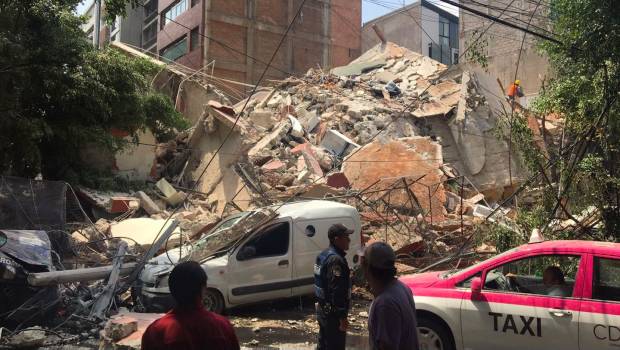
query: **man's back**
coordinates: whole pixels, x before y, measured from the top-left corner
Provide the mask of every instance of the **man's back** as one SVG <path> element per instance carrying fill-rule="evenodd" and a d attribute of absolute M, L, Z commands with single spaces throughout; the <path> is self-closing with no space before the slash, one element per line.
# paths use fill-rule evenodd
<path fill-rule="evenodd" d="M 229 321 L 225 318 L 201 307 L 196 309 L 186 310 L 173 310 L 151 324 L 144 333 L 142 340 L 142 350 L 172 349 L 201 350 L 210 349 L 235 350 L 239 349 L 239 344 L 233 329 Z"/>
<path fill-rule="evenodd" d="M 415 316 L 415 305 L 413 299 L 411 290 L 398 280 L 394 280 L 381 294 L 377 296 L 371 305 L 369 319 L 369 329 L 372 349 L 377 349 L 380 343 L 384 349 L 418 349 L 417 324 Z"/>

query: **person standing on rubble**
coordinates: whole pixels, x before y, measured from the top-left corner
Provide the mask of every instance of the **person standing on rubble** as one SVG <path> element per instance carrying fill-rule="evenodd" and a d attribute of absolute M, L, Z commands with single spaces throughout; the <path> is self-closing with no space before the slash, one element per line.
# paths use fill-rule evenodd
<path fill-rule="evenodd" d="M 317 256 L 314 268 L 315 288 L 315 293 L 318 301 L 316 306 L 317 310 L 317 320 L 320 326 L 317 350 L 345 350 L 346 336 L 348 325 L 348 314 L 350 305 L 351 289 L 350 270 L 345 256 L 350 244 L 350 236 L 354 231 L 341 224 L 333 224 L 328 231 L 328 237 L 330 241 L 330 247 L 322 252 Z"/>
<path fill-rule="evenodd" d="M 202 300 L 207 288 L 207 275 L 198 262 L 190 261 L 177 264 L 169 275 L 169 286 L 172 296 L 176 302 L 177 306 L 165 315 L 151 324 L 146 330 L 142 338 L 141 350 L 162 350 L 166 349 L 177 350 L 204 350 L 208 349 L 227 350 L 236 350 L 240 349 L 239 343 L 233 328 L 229 321 L 224 317 L 208 311 L 204 307 Z"/>
<path fill-rule="evenodd" d="M 376 242 L 365 247 L 361 261 L 363 270 L 374 298 L 369 310 L 368 324 L 370 348 L 374 350 L 419 350 L 416 314 L 412 291 L 396 278 L 396 270 L 395 265 L 396 257 L 392 247 L 383 242 Z"/>
<path fill-rule="evenodd" d="M 517 101 L 519 97 L 523 97 L 524 95 L 523 91 L 520 85 L 520 80 L 516 80 L 508 87 L 507 94 L 508 99 L 512 102 Z"/>

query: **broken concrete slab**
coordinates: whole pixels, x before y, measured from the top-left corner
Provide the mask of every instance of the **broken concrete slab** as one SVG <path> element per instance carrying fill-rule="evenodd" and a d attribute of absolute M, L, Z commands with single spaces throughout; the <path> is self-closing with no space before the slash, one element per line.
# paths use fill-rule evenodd
<path fill-rule="evenodd" d="M 360 146 L 347 137 L 336 130 L 330 129 L 325 134 L 321 142 L 321 146 L 331 153 L 337 156 L 342 157 L 347 155 Z"/>
<path fill-rule="evenodd" d="M 253 110 L 249 115 L 249 117 L 252 122 L 254 126 L 260 127 L 268 131 L 272 129 L 275 125 L 277 121 L 275 120 L 273 111 L 258 109 L 260 110 Z"/>
<path fill-rule="evenodd" d="M 129 317 L 118 317 L 107 321 L 103 331 L 104 337 L 113 341 L 114 342 L 118 341 L 130 335 L 138 330 L 138 322 L 136 319 Z"/>
<path fill-rule="evenodd" d="M 383 70 L 385 71 L 380 72 L 375 75 L 375 79 L 380 82 L 384 84 L 386 84 L 392 81 L 396 82 L 399 78 L 397 75 L 387 70 Z"/>
<path fill-rule="evenodd" d="M 427 216 L 431 216 L 436 220 L 442 219 L 446 213 L 444 205 L 446 201 L 446 196 L 443 184 L 443 173 L 440 168 L 443 162 L 441 146 L 429 138 L 421 137 L 412 137 L 388 141 L 384 143 L 376 141 L 366 145 L 344 161 L 342 171 L 350 182 L 353 189 L 374 192 L 368 198 L 377 199 L 381 198 L 394 187 L 404 187 L 404 181 L 407 181 L 408 188 L 415 197 L 414 199 L 409 196 L 409 191 L 402 189 L 390 191 L 390 205 L 397 207 L 421 210 Z M 421 208 L 411 208 L 416 199 Z"/>
<path fill-rule="evenodd" d="M 142 191 L 138 191 L 137 193 L 136 191 L 136 195 L 140 200 L 140 206 L 150 215 L 157 214 L 161 212 L 161 208 L 144 192 Z"/>
<path fill-rule="evenodd" d="M 182 202 L 185 198 L 182 193 L 178 191 L 164 178 L 162 178 L 156 183 L 156 187 L 161 191 L 164 196 L 164 198 L 169 205 L 175 206 Z"/>
<path fill-rule="evenodd" d="M 147 249 L 155 240 L 159 233 L 165 231 L 167 227 L 171 227 L 172 220 L 144 218 L 132 218 L 110 225 L 110 232 L 112 237 L 117 237 L 122 239 L 131 245 L 137 244 Z M 178 234 L 182 231 L 178 228 L 174 231 L 174 235 L 169 239 L 167 247 L 170 248 L 175 247 L 180 241 Z"/>
<path fill-rule="evenodd" d="M 356 76 L 361 74 L 384 66 L 387 62 L 383 59 L 370 60 L 372 61 L 351 63 L 346 66 L 337 67 L 331 70 L 331 73 L 338 76 Z"/>
<path fill-rule="evenodd" d="M 263 164 L 268 161 L 271 156 L 269 150 L 274 146 L 279 143 L 282 138 L 288 133 L 292 126 L 290 119 L 287 118 L 286 120 L 282 122 L 271 132 L 258 141 L 248 152 L 248 157 L 251 162 L 257 165 L 261 163 Z"/>

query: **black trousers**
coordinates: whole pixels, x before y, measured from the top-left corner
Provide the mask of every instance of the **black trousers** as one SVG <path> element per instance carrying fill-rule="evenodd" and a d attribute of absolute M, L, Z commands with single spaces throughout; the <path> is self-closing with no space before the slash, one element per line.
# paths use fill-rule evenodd
<path fill-rule="evenodd" d="M 326 315 L 319 311 L 317 314 L 317 320 L 320 326 L 317 350 L 344 350 L 346 342 L 346 333 L 339 330 L 340 319 L 334 316 Z"/>

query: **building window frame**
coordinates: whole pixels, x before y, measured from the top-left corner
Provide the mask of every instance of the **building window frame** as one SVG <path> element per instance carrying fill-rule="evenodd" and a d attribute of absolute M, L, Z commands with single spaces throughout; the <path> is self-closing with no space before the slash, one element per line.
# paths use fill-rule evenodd
<path fill-rule="evenodd" d="M 189 35 L 190 39 L 189 49 L 190 53 L 201 46 L 200 37 L 201 37 L 200 32 L 200 27 L 195 27 L 190 31 Z"/>
<path fill-rule="evenodd" d="M 169 23 L 173 22 L 176 18 L 189 9 L 188 4 L 189 0 L 178 0 L 172 4 L 165 10 L 162 12 L 161 21 L 161 28 L 165 27 Z"/>
<path fill-rule="evenodd" d="M 167 61 L 176 61 L 180 58 L 184 56 L 188 53 L 188 39 L 186 34 L 178 40 L 170 44 L 164 48 L 159 52 L 159 56 Z M 173 53 L 167 56 L 165 55 L 169 53 Z"/>

